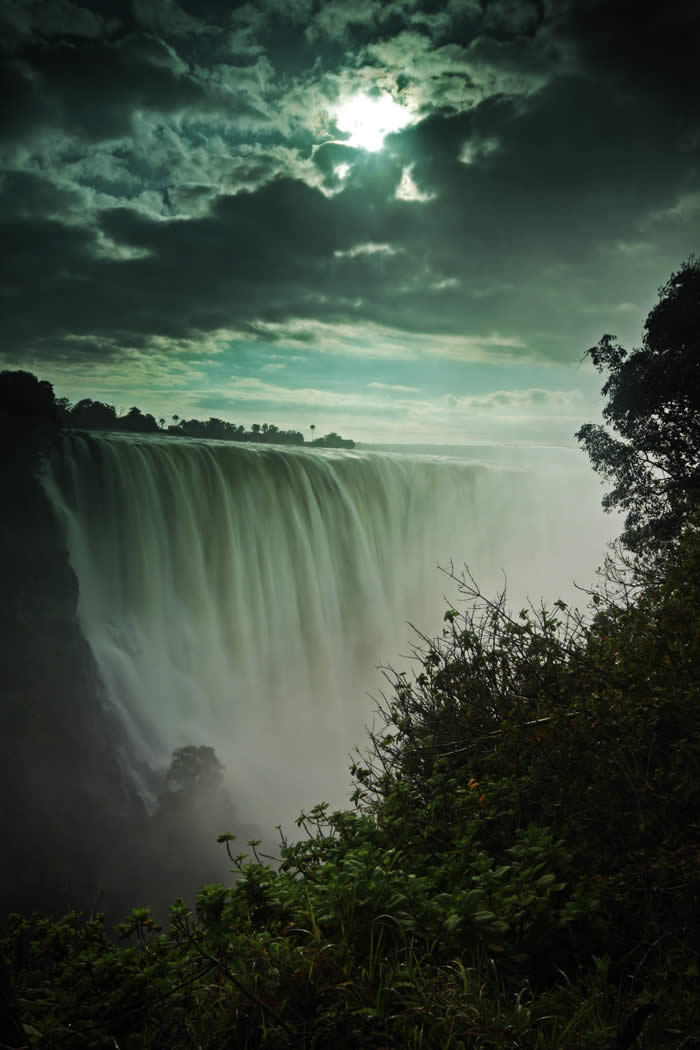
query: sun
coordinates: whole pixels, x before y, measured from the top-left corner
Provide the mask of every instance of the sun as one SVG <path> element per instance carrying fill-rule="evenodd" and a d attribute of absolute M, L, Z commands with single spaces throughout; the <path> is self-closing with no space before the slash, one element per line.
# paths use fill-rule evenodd
<path fill-rule="evenodd" d="M 340 131 L 350 135 L 349 139 L 344 141 L 347 145 L 371 152 L 378 152 L 383 146 L 385 136 L 406 126 L 411 120 L 411 113 L 399 104 L 387 93 L 376 98 L 365 95 L 357 95 L 350 98 L 340 106 L 335 115 L 335 123 Z"/>

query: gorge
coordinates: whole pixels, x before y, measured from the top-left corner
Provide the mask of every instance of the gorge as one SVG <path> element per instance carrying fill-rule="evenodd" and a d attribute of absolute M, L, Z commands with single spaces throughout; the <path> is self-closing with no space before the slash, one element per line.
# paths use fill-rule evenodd
<path fill-rule="evenodd" d="M 517 609 L 530 598 L 580 600 L 572 581 L 588 584 L 615 525 L 600 512 L 598 485 L 576 451 L 536 451 L 509 463 L 507 449 L 496 456 L 415 452 L 311 450 L 128 434 L 74 432 L 62 435 L 47 459 L 40 479 L 77 584 L 76 622 L 94 665 L 96 698 L 82 698 L 100 724 L 99 736 L 114 767 L 105 782 L 87 792 L 99 810 L 105 794 L 119 811 L 115 793 L 141 812 L 134 838 L 149 834 L 149 822 L 157 816 L 164 772 L 174 751 L 184 747 L 212 747 L 224 768 L 225 785 L 241 825 L 271 842 L 278 823 L 289 833 L 300 810 L 324 799 L 337 808 L 348 805 L 350 752 L 363 745 L 382 685 L 380 664 L 409 667 L 414 626 L 429 635 L 439 631 L 447 602 L 455 602 L 454 585 L 437 566 L 469 567 L 485 593 L 496 593 L 507 579 L 509 599 Z M 82 759 L 61 774 L 79 781 L 88 775 Z M 119 866 L 113 843 L 96 868 Z M 124 858 L 124 829 L 116 832 L 118 857 Z M 139 847 L 132 846 L 132 864 L 144 864 Z M 65 705 L 59 717 L 71 724 L 72 712 Z M 107 847 L 90 841 L 99 856 Z"/>

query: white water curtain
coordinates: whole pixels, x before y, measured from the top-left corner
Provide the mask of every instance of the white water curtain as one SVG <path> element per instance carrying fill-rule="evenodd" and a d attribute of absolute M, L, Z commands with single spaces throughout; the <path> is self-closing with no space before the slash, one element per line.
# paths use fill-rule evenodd
<path fill-rule="evenodd" d="M 136 779 L 139 762 L 162 769 L 174 748 L 188 744 L 211 744 L 226 767 L 229 786 L 245 818 L 272 825 L 295 818 L 300 808 L 324 799 L 339 807 L 348 801 L 350 751 L 366 742 L 363 727 L 372 720 L 373 705 L 367 694 L 382 688 L 377 664 L 400 664 L 410 648 L 409 620 L 429 634 L 440 631 L 446 596 L 457 597 L 437 564 L 469 565 L 486 591 L 501 588 L 505 569 L 514 603 L 522 603 L 526 595 L 571 598 L 573 578 L 588 584 L 611 530 L 600 512 L 597 484 L 586 471 L 501 470 L 443 458 L 313 450 L 124 435 L 70 435 L 47 469 L 45 485 L 63 523 L 71 562 L 80 583 L 79 617 L 112 701 L 127 727 Z"/>

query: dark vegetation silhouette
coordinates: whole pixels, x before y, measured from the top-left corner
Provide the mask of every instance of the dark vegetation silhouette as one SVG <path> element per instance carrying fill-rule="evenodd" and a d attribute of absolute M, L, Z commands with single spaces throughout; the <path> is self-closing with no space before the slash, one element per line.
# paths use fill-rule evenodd
<path fill-rule="evenodd" d="M 354 448 L 355 442 L 350 439 L 344 439 L 334 431 L 324 436 L 316 439 L 311 442 L 311 447 L 330 448 Z"/>
<path fill-rule="evenodd" d="M 562 602 L 510 611 L 505 594 L 486 597 L 469 574 L 447 573 L 456 597 L 438 637 L 417 636 L 413 672 L 386 669 L 386 687 L 366 750 L 355 759 L 353 808 L 332 813 L 323 802 L 298 818 L 303 837 L 292 843 L 281 832 L 277 862 L 267 863 L 254 838 L 238 853 L 232 833 L 221 834 L 233 878 L 201 888 L 194 907 L 177 900 L 163 929 L 147 907 L 134 907 L 112 938 L 99 915 L 10 916 L 2 949 L 8 976 L 1 991 L 27 1045 L 38 1048 L 127 1047 L 407 1050 L 691 1050 L 700 1040 L 700 515 L 694 484 L 698 447 L 684 441 L 700 424 L 687 384 L 684 353 L 668 353 L 663 376 L 667 391 L 660 409 L 655 367 L 640 368 L 630 410 L 622 411 L 617 382 L 610 384 L 607 420 L 641 457 L 630 481 L 639 485 L 640 510 L 625 533 L 626 561 L 613 554 L 587 594 L 588 612 L 580 613 Z M 177 751 L 160 787 L 162 820 L 173 808 L 203 827 L 216 807 L 222 771 L 210 747 Z M 682 348 L 695 332 L 689 263 L 675 291 L 661 290 L 665 328 Z M 683 478 L 683 490 L 653 487 L 665 472 L 644 474 L 653 455 Z M 604 350 L 597 360 L 622 378 L 627 357 Z M 674 445 L 660 444 L 658 413 L 677 435 Z M 608 459 L 613 474 L 630 459 Z M 652 312 L 645 331 L 653 333 L 659 313 Z M 645 428 L 643 404 L 653 418 Z"/>
<path fill-rule="evenodd" d="M 148 822 L 146 833 L 141 842 L 142 858 L 139 865 L 142 880 L 141 895 L 150 902 L 157 901 L 161 920 L 168 917 L 167 905 L 179 896 L 193 902 L 203 882 L 221 879 L 227 873 L 217 838 L 223 827 L 232 827 L 238 836 L 248 840 L 260 835 L 260 829 L 242 820 L 225 785 L 224 770 L 213 747 L 204 745 L 189 745 L 174 750 L 167 771 L 151 773 L 151 783 L 157 798 L 157 807 Z"/>
<path fill-rule="evenodd" d="M 304 445 L 302 432 L 291 430 L 281 430 L 273 424 L 253 424 L 248 431 L 246 427 L 213 417 L 205 421 L 180 419 L 167 428 L 167 433 L 183 436 L 233 441 L 251 441 L 255 442 L 294 445 Z"/>
<path fill-rule="evenodd" d="M 164 416 L 157 420 L 151 413 L 144 413 L 135 405 L 122 415 L 113 405 L 86 397 L 73 404 L 66 398 L 55 398 L 52 384 L 22 370 L 6 370 L 0 372 L 0 412 L 8 416 L 41 419 L 59 426 L 76 429 L 119 431 L 232 441 L 239 441 L 288 445 L 305 445 L 304 435 L 298 430 L 282 430 L 274 424 L 253 424 L 250 428 L 214 417 L 204 420 L 192 419 L 186 420 L 174 413 L 172 425 L 167 425 Z M 313 447 L 354 449 L 356 442 L 332 432 L 307 444 Z"/>
<path fill-rule="evenodd" d="M 31 373 L 21 370 L 12 371 L 6 370 L 0 373 L 0 412 L 6 416 L 21 418 L 34 418 L 58 425 L 63 420 L 65 406 L 56 401 L 52 385 L 46 381 L 41 381 Z"/>
<path fill-rule="evenodd" d="M 617 343 L 614 335 L 605 335 L 587 353 L 598 371 L 608 376 L 602 390 L 607 399 L 602 415 L 616 436 L 603 426 L 586 423 L 576 434 L 596 470 L 614 486 L 602 503 L 606 509 L 620 508 L 627 513 L 621 542 L 636 555 L 653 555 L 678 543 L 689 513 L 700 498 L 700 262 L 691 256 L 661 289 L 659 300 L 647 318 L 641 347 L 628 351 Z"/>

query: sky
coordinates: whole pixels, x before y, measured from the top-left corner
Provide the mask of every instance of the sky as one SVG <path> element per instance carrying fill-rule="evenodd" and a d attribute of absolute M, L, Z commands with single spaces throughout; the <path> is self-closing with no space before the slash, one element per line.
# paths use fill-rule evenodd
<path fill-rule="evenodd" d="M 599 416 L 601 378 L 582 357 L 604 332 L 615 333 L 626 346 L 640 345 L 644 320 L 665 280 L 700 246 L 700 7 L 695 0 L 642 5 L 634 0 L 385 0 L 265 0 L 242 4 L 218 0 L 0 0 L 3 111 L 0 115 L 0 366 L 26 368 L 53 383 L 58 396 L 107 400 L 125 411 L 134 404 L 160 418 L 217 416 L 238 423 L 262 422 L 373 442 L 574 444 L 574 430 Z"/>

